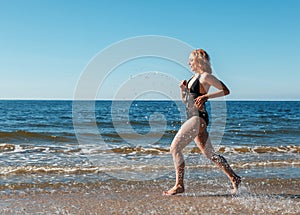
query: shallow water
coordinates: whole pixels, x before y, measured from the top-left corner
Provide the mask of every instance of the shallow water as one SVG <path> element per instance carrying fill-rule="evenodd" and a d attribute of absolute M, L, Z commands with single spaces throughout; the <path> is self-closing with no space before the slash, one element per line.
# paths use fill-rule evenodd
<path fill-rule="evenodd" d="M 269 180 L 252 178 L 245 180 L 238 195 L 234 196 L 230 195 L 230 189 L 228 183 L 223 179 L 217 181 L 213 178 L 209 178 L 204 180 L 196 180 L 188 179 L 186 182 L 186 192 L 179 196 L 163 197 L 161 192 L 174 184 L 169 180 L 159 180 L 138 182 L 114 180 L 108 180 L 94 184 L 79 184 L 63 188 L 59 187 L 54 191 L 28 189 L 28 191 L 20 191 L 16 193 L 1 195 L 0 200 L 0 213 L 5 214 L 105 214 L 170 214 L 170 212 L 176 214 L 240 214 L 241 210 L 245 214 L 299 214 L 300 210 L 300 195 L 296 193 L 299 188 L 299 179 L 273 179 Z"/>
<path fill-rule="evenodd" d="M 155 101 L 113 102 L 109 101 L 83 102 L 77 104 L 79 108 L 75 109 L 71 101 L 0 101 L 0 189 L 4 192 L 8 192 L 12 189 L 22 190 L 31 187 L 54 190 L 61 185 L 96 183 L 111 179 L 137 180 L 174 179 L 174 172 L 172 160 L 169 150 L 170 144 L 180 126 L 185 121 L 184 108 L 179 102 L 165 101 Z M 216 150 L 224 155 L 235 170 L 244 178 L 257 178 L 268 179 L 272 178 L 295 179 L 300 179 L 300 115 L 299 110 L 300 102 L 250 102 L 230 101 L 225 103 L 217 102 L 208 104 L 208 110 L 211 116 L 209 128 L 213 144 Z M 191 179 L 207 178 L 213 175 L 218 180 L 224 176 L 206 159 L 200 153 L 193 142 L 185 150 L 188 172 L 187 177 Z"/>

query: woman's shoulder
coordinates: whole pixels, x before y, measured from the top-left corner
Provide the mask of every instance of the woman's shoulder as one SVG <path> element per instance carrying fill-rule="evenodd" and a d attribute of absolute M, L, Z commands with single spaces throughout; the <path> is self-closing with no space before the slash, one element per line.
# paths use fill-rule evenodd
<path fill-rule="evenodd" d="M 199 78 L 203 80 L 204 80 L 211 77 L 212 76 L 214 76 L 212 74 L 205 72 L 201 74 Z"/>
<path fill-rule="evenodd" d="M 202 74 L 201 75 L 201 76 L 199 80 L 201 81 L 199 82 L 206 83 L 210 83 L 215 81 L 218 80 L 214 75 L 206 72 Z"/>

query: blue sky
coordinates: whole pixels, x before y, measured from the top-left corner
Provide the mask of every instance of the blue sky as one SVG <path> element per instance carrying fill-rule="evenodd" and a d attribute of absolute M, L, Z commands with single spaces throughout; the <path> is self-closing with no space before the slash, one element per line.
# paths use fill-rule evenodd
<path fill-rule="evenodd" d="M 128 38 L 145 35 L 160 35 L 174 38 L 184 42 L 196 48 L 205 48 L 211 56 L 213 67 L 219 78 L 227 84 L 231 92 L 227 99 L 236 100 L 300 100 L 300 1 L 294 0 L 279 1 L 275 0 L 254 0 L 236 1 L 232 0 L 188 1 L 151 0 L 147 1 L 129 0 L 104 1 L 36 0 L 0 0 L 0 99 L 72 99 L 75 87 L 80 76 L 85 67 L 96 54 L 105 48 L 121 40 Z M 119 76 L 112 74 L 111 80 L 121 81 Z M 109 100 L 110 96 L 103 91 L 103 97 Z M 185 72 L 177 78 L 188 78 Z"/>

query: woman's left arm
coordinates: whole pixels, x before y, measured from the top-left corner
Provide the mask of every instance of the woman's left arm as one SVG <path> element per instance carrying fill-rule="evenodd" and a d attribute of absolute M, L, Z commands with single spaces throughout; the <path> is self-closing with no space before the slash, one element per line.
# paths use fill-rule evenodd
<path fill-rule="evenodd" d="M 230 94 L 230 92 L 226 85 L 215 77 L 215 76 L 210 74 L 206 74 L 203 78 L 203 82 L 218 89 L 219 90 L 211 93 L 208 93 L 204 95 L 197 97 L 195 100 L 196 105 L 200 106 L 209 99 L 211 98 L 215 98 L 225 96 L 229 94 Z"/>
<path fill-rule="evenodd" d="M 225 96 L 229 94 L 230 94 L 230 92 L 226 85 L 221 81 L 214 76 L 215 75 L 207 74 L 204 78 L 204 82 L 208 83 L 209 85 L 214 87 L 218 89 L 218 91 L 210 93 L 208 94 L 207 92 L 206 96 L 208 99 L 211 98 L 215 98 Z"/>

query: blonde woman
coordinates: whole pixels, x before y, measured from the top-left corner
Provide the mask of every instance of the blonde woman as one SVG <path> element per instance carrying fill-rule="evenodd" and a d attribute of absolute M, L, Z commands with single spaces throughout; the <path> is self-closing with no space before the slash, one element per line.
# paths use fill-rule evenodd
<path fill-rule="evenodd" d="M 231 168 L 224 157 L 216 153 L 213 148 L 207 131 L 209 120 L 205 105 L 205 102 L 209 99 L 225 96 L 230 93 L 226 85 L 215 77 L 212 73 L 210 62 L 210 58 L 206 51 L 202 49 L 198 49 L 191 52 L 189 59 L 189 65 L 192 71 L 195 73 L 189 81 L 184 80 L 180 82 L 181 95 L 183 103 L 186 105 L 187 113 L 187 121 L 183 124 L 173 140 L 170 149 L 173 158 L 176 174 L 176 182 L 174 187 L 167 191 L 164 191 L 164 195 L 173 195 L 184 192 L 184 172 L 185 164 L 182 152 L 183 148 L 189 144 L 193 139 L 196 143 L 203 155 L 209 159 L 219 167 L 227 176 L 230 180 L 233 187 L 232 194 L 236 194 L 240 183 L 241 183 L 241 179 Z M 217 91 L 210 93 L 208 93 L 211 86 L 217 89 Z"/>

